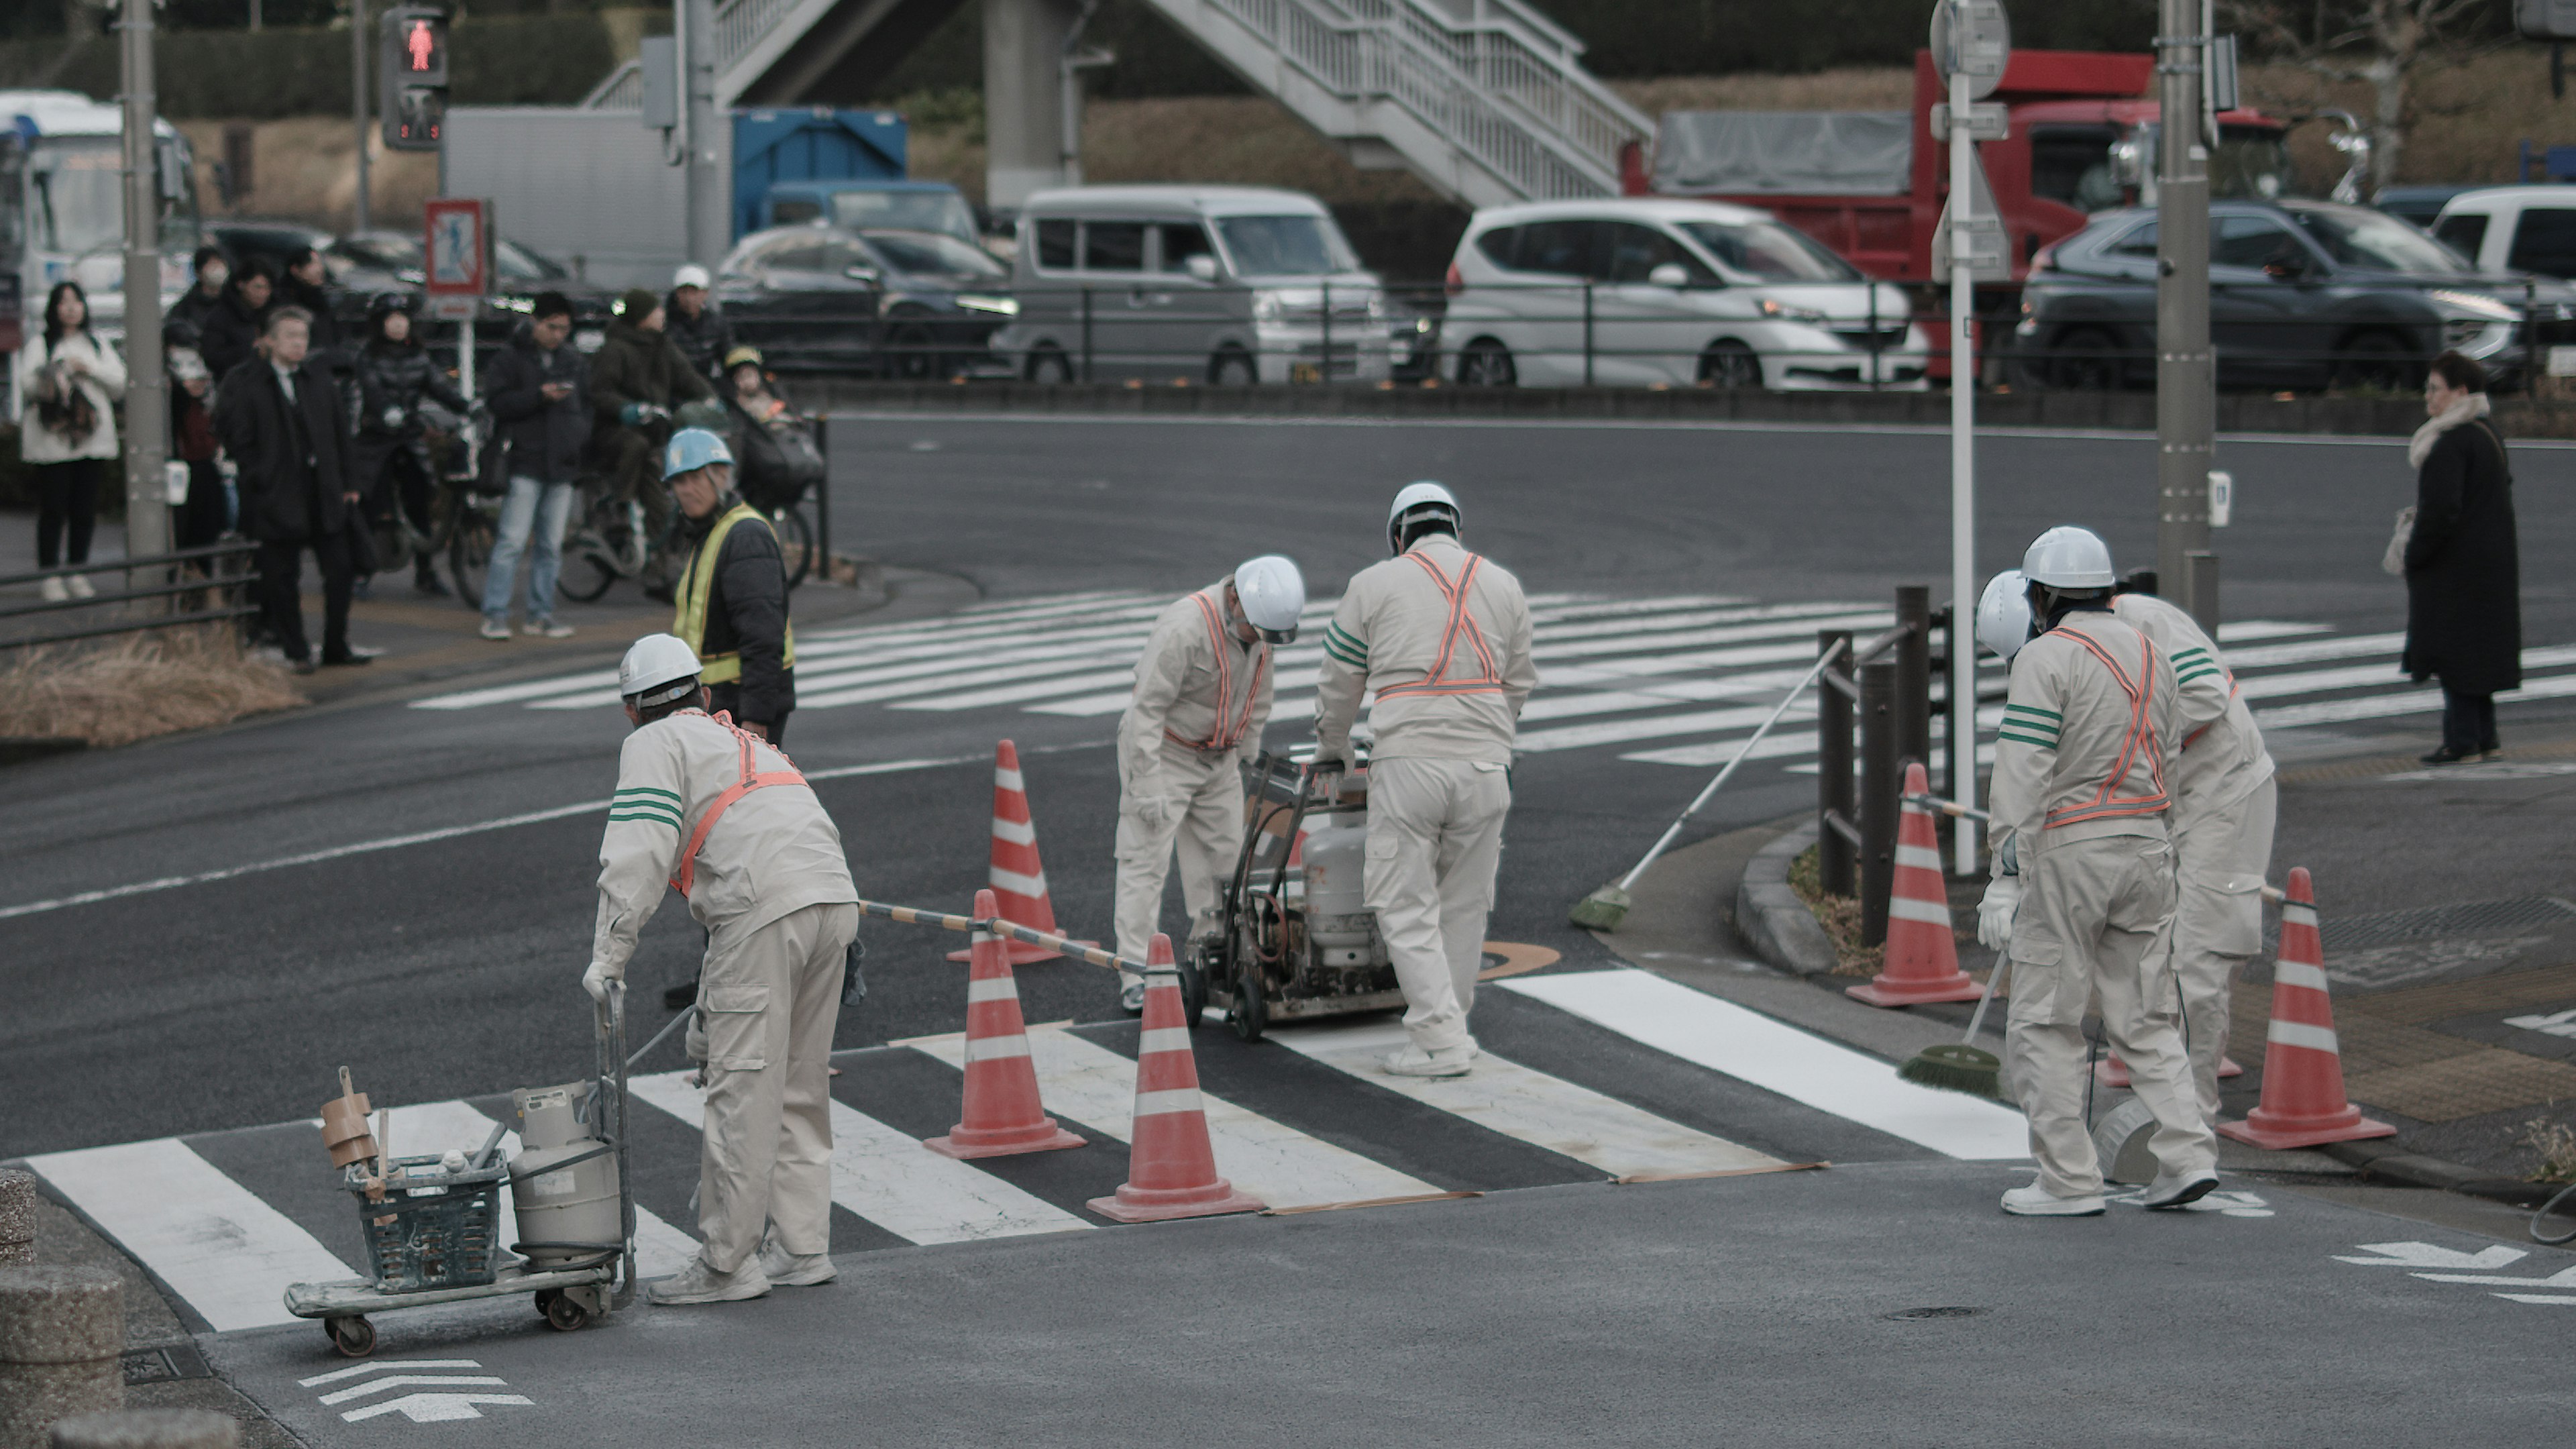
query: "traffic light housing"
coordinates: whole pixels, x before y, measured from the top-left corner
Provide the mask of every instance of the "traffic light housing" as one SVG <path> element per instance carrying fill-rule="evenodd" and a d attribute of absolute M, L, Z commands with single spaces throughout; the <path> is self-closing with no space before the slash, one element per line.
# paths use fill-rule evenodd
<path fill-rule="evenodd" d="M 449 22 L 445 10 L 428 6 L 399 6 L 382 16 L 380 109 L 384 144 L 392 150 L 435 150 L 440 147 L 449 83 Z"/>

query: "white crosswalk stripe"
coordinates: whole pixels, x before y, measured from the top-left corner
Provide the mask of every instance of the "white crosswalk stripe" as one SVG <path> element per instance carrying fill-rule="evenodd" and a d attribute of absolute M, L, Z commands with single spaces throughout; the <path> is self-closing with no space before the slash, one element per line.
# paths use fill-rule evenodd
<path fill-rule="evenodd" d="M 1533 653 L 1542 681 L 1524 713 L 1519 749 L 1529 753 L 1611 748 L 1630 761 L 1701 768 L 1730 759 L 1814 656 L 1817 631 L 1837 628 L 1865 637 L 1891 622 L 1886 608 L 1849 601 L 1762 603 L 1715 594 L 1638 599 L 1545 594 L 1533 598 Z M 1169 601 L 1134 592 L 1094 592 L 973 608 L 934 621 L 817 630 L 799 641 L 798 709 L 809 711 L 865 705 L 932 714 L 1019 713 L 1106 720 L 1125 709 L 1133 665 L 1153 621 Z M 2247 620 L 2220 629 L 2227 662 L 2262 723 L 2277 730 L 2437 712 L 2440 693 L 2410 686 L 2395 667 L 2405 638 L 2398 632 L 2335 633 L 2328 625 L 2299 620 Z M 552 711 L 613 707 L 614 676 L 594 671 L 425 698 L 413 707 L 448 711 L 503 706 Z M 1312 717 L 1323 654 L 1314 639 L 1336 601 L 1321 598 L 1307 609 L 1308 639 L 1277 654 L 1275 723 L 1292 728 Z M 2529 684 L 2499 701 L 2568 697 L 2576 645 L 2526 649 Z M 1800 759 L 1813 755 L 1813 708 L 1802 700 L 1755 753 L 1757 759 Z M 1988 659 L 1981 674 L 1998 693 L 2002 672 Z M 1691 708 L 1737 700 L 1733 708 Z"/>

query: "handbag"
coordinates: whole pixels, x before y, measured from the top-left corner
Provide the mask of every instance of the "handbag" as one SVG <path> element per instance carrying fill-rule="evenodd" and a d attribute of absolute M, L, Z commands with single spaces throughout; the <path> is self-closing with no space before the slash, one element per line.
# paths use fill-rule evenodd
<path fill-rule="evenodd" d="M 854 936 L 845 954 L 845 982 L 841 1004 L 846 1007 L 860 1006 L 867 994 L 867 987 L 862 968 L 866 953 L 865 943 Z"/>
<path fill-rule="evenodd" d="M 2381 564 L 2383 571 L 2389 575 L 2402 577 L 2405 572 L 2405 556 L 2410 543 L 2416 516 L 2416 508 L 2411 505 L 2397 511 L 2392 535 Z"/>

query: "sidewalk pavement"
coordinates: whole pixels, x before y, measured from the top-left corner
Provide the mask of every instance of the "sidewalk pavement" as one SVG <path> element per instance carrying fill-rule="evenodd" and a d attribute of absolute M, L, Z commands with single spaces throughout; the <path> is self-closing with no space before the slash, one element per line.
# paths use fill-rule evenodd
<path fill-rule="evenodd" d="M 2511 726 L 2501 762 L 2427 770 L 2414 757 L 2426 744 L 2409 733 L 2342 737 L 2338 752 L 2296 749 L 2282 767 L 2274 879 L 2303 864 L 2314 878 L 2348 1097 L 2400 1130 L 2389 1149 L 2457 1164 L 2445 1184 L 2526 1178 L 2540 1163 L 2525 1137 L 2538 1124 L 2569 1125 L 2576 1110 L 2576 835 L 2566 827 L 2576 796 L 2576 733 L 2564 717 Z M 1970 1004 L 1877 1010 L 1842 996 L 1854 977 L 1796 974 L 1752 965 L 1761 927 L 1737 936 L 1731 916 L 1746 866 L 1763 846 L 1813 822 L 1797 819 L 1713 839 L 1670 857 L 1640 883 L 1637 909 L 1605 945 L 1640 964 L 1718 990 L 1703 977 L 1737 973 L 1725 994 L 1892 1058 L 1963 1031 Z M 2268 911 L 2265 949 L 2233 994 L 2230 1054 L 2247 1072 L 2221 1084 L 2226 1115 L 2238 1119 L 2259 1102 L 2278 913 Z M 1983 880 L 1952 880 L 1951 904 L 1962 966 L 1982 979 L 1994 957 L 1972 939 Z M 2269 1171 L 2348 1171 L 2319 1152 L 2266 1153 L 2226 1142 L 2225 1167 Z M 2000 1037 L 2000 1012 L 1989 1012 L 1987 1034 Z M 2096 1112 L 2120 1099 L 2105 1090 Z"/>

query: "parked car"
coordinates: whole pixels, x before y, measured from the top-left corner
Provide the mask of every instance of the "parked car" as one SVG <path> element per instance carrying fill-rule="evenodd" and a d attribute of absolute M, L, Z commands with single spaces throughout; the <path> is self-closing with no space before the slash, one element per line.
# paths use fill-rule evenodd
<path fill-rule="evenodd" d="M 2444 207 L 2456 195 L 2479 188 L 2458 184 L 2418 184 L 2381 187 L 2372 197 L 2371 204 L 2374 208 L 2429 230 Z"/>
<path fill-rule="evenodd" d="M 1900 287 L 1872 281 L 1820 243 L 1758 209 L 1698 200 L 1638 198 L 1541 203 L 1484 208 L 1472 218 L 1448 272 L 1450 300 L 1442 326 L 1448 376 L 1466 385 L 1692 385 L 1779 389 L 1924 388 L 1929 346 Z"/>
<path fill-rule="evenodd" d="M 1020 312 L 993 344 L 1017 375 L 1033 381 L 1201 381 L 1224 385 L 1302 381 L 1379 381 L 1389 377 L 1390 310 L 1379 278 L 1364 269 L 1327 209 L 1311 195 L 1263 188 L 1153 185 L 1059 189 L 1032 194 L 1020 212 L 1012 282 Z"/>
<path fill-rule="evenodd" d="M 264 258 L 282 275 L 289 262 L 310 247 L 322 251 L 327 282 L 336 291 L 332 312 L 345 331 L 353 335 L 363 328 L 369 301 L 377 292 L 415 290 L 418 279 L 405 280 L 394 269 L 341 249 L 339 237 L 324 229 L 289 220 L 220 218 L 204 226 L 208 241 L 223 250 L 229 264 L 237 269 L 253 257 Z"/>
<path fill-rule="evenodd" d="M 478 356 L 484 356 L 508 336 L 530 311 L 539 291 L 560 291 L 574 306 L 574 344 L 585 353 L 601 346 L 615 299 L 607 290 L 578 279 L 569 266 L 498 235 L 493 239 L 494 288 L 477 320 L 491 335 L 479 338 Z M 398 277 L 407 289 L 420 289 L 426 278 L 423 236 L 413 232 L 371 230 L 338 239 L 326 252 L 326 264 L 337 258 Z"/>
<path fill-rule="evenodd" d="M 1020 307 L 1009 293 L 1009 270 L 978 245 L 945 232 L 895 229 L 848 230 L 822 223 L 768 229 L 745 237 L 717 268 L 714 293 L 739 341 L 759 347 L 772 368 L 849 371 L 884 377 L 931 378 L 1000 372 L 990 339 Z"/>
<path fill-rule="evenodd" d="M 980 235 L 973 209 L 954 185 L 944 182 L 873 179 L 843 179 L 775 183 L 761 200 L 764 227 L 790 226 L 817 221 L 855 230 L 886 229 L 933 231 L 954 235 L 968 243 L 979 243 Z"/>
<path fill-rule="evenodd" d="M 2560 185 L 2494 187 L 2465 191 L 2446 202 L 2432 226 L 2435 237 L 2486 271 L 2527 270 L 2562 280 L 2576 279 L 2576 186 Z"/>
<path fill-rule="evenodd" d="M 2478 267 L 2419 228 L 2379 211 L 2325 201 L 2216 202 L 2211 215 L 2211 326 L 2220 386 L 2297 388 L 2336 385 L 2397 389 L 2417 387 L 2430 360 L 2448 347 L 2479 360 L 2506 382 L 2524 365 L 2523 275 Z M 2041 252 L 2025 286 L 2013 343 L 2018 373 L 2030 382 L 2074 389 L 2154 383 L 2158 220 L 2154 209 L 2112 212 Z M 2537 287 L 2551 318 L 2576 295 L 2562 284 L 2543 281 Z"/>
<path fill-rule="evenodd" d="M 1390 376 L 1399 383 L 1418 384 L 1439 377 L 1443 297 L 1438 296 L 1390 292 L 1387 305 L 1388 315 Z"/>

